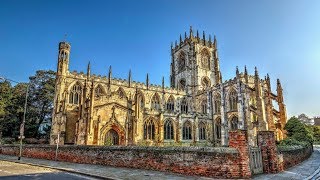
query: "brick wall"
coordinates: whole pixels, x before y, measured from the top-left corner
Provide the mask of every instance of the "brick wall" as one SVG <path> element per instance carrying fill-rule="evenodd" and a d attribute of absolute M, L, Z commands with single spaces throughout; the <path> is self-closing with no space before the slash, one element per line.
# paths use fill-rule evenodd
<path fill-rule="evenodd" d="M 126 146 L 118 147 L 84 146 L 61 146 L 59 149 L 59 153 L 58 160 L 70 162 L 106 165 L 120 167 L 138 168 L 172 172 L 188 175 L 195 175 L 220 178 L 243 178 L 243 167 L 239 165 L 239 153 L 237 149 L 233 148 L 225 148 L 181 147 L 134 147 Z M 55 153 L 55 146 L 43 145 L 25 145 L 23 149 L 23 156 L 26 157 L 48 159 L 50 160 L 54 159 Z M 18 155 L 19 146 L 9 145 L 6 146 L 0 146 L 0 151 L 2 154 L 13 155 Z"/>
<path fill-rule="evenodd" d="M 309 147 L 300 147 L 288 149 L 279 149 L 279 153 L 282 155 L 283 159 L 283 165 L 284 169 L 286 169 L 298 164 L 310 157 L 313 151 L 312 147 L 311 146 Z"/>
<path fill-rule="evenodd" d="M 257 139 L 258 137 L 258 145 L 261 149 L 262 160 L 263 168 L 263 172 L 266 173 L 276 173 L 280 171 L 282 169 L 279 164 L 279 160 L 278 156 L 276 143 L 275 139 L 275 135 L 273 131 L 259 131 L 258 134 Z"/>
<path fill-rule="evenodd" d="M 233 147 L 239 150 L 239 162 L 238 164 L 240 169 L 241 177 L 247 178 L 251 177 L 252 174 L 251 173 L 249 157 L 249 148 L 247 136 L 247 131 L 243 130 L 236 130 L 238 131 L 233 131 L 229 132 L 229 147 Z"/>

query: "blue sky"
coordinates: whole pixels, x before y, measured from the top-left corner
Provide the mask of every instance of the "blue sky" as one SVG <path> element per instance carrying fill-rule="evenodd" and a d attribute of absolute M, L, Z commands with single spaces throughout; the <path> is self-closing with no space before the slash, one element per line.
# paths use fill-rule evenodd
<path fill-rule="evenodd" d="M 250 73 L 254 73 L 254 66 L 257 66 L 261 77 L 269 73 L 271 78 L 274 92 L 276 87 L 276 78 L 280 78 L 284 89 L 285 100 L 289 117 L 301 113 L 305 113 L 311 116 L 320 115 L 320 26 L 320 1 L 279 0 L 251 1 L 247 0 L 241 1 L 193 1 L 189 0 L 173 1 L 62 1 L 33 1 L 1 0 L 0 8 L 0 75 L 19 81 L 25 81 L 39 69 L 56 69 L 58 43 L 64 39 L 64 35 L 68 34 L 67 39 L 72 45 L 70 65 L 70 70 L 85 71 L 89 59 L 92 66 L 92 72 L 96 74 L 107 75 L 108 67 L 112 65 L 114 76 L 126 78 L 129 70 L 132 70 L 133 79 L 137 81 L 145 81 L 146 72 L 150 74 L 150 81 L 156 84 L 161 84 L 161 77 L 165 76 L 166 84 L 169 86 L 170 43 L 179 39 L 179 34 L 189 30 L 190 25 L 202 32 L 217 36 L 221 68 L 224 81 L 235 75 L 235 67 L 239 66 L 241 71 L 246 64 Z"/>

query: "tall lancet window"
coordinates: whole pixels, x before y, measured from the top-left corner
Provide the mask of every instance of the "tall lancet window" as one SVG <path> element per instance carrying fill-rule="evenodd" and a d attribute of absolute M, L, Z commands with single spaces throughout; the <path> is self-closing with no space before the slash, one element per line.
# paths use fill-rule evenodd
<path fill-rule="evenodd" d="M 188 121 L 186 121 L 183 125 L 183 139 L 186 140 L 191 140 L 192 138 L 192 127 L 190 122 Z"/>
<path fill-rule="evenodd" d="M 180 72 L 184 70 L 186 66 L 186 54 L 182 51 L 181 51 L 178 57 L 178 71 Z"/>
<path fill-rule="evenodd" d="M 237 94 L 235 90 L 232 90 L 229 95 L 229 103 L 230 111 L 236 111 L 237 109 L 237 103 L 238 99 Z"/>
<path fill-rule="evenodd" d="M 215 96 L 214 99 L 214 106 L 215 112 L 216 114 L 220 114 L 221 112 L 221 98 L 220 94 L 219 94 Z"/>
<path fill-rule="evenodd" d="M 174 133 L 173 124 L 172 120 L 168 119 L 167 119 L 164 124 L 164 139 L 169 140 L 173 140 L 174 138 Z"/>
<path fill-rule="evenodd" d="M 76 83 L 71 89 L 69 93 L 69 103 L 72 104 L 79 104 L 80 102 L 82 89 L 79 83 Z"/>
<path fill-rule="evenodd" d="M 203 49 L 200 54 L 201 54 L 201 61 L 200 59 L 201 63 L 201 67 L 205 69 L 210 70 L 210 54 L 208 50 L 207 49 Z"/>
<path fill-rule="evenodd" d="M 201 104 L 201 108 L 202 114 L 207 114 L 207 100 L 203 100 Z"/>
<path fill-rule="evenodd" d="M 199 129 L 198 127 L 199 131 L 199 139 L 201 140 L 205 140 L 206 138 L 206 128 L 204 123 L 202 121 L 199 125 Z"/>
<path fill-rule="evenodd" d="M 174 107 L 175 103 L 174 105 L 174 100 L 173 96 L 170 96 L 166 104 L 166 107 L 167 111 L 172 112 L 174 111 Z"/>
<path fill-rule="evenodd" d="M 181 104 L 181 113 L 187 114 L 188 112 L 188 104 L 186 100 L 187 99 L 182 99 Z"/>
<path fill-rule="evenodd" d="M 150 119 L 144 122 L 144 139 L 147 140 L 154 140 L 155 138 L 155 128 L 154 121 L 151 119 Z"/>
<path fill-rule="evenodd" d="M 151 104 L 151 109 L 154 110 L 160 110 L 160 99 L 158 94 L 157 93 L 152 97 Z"/>

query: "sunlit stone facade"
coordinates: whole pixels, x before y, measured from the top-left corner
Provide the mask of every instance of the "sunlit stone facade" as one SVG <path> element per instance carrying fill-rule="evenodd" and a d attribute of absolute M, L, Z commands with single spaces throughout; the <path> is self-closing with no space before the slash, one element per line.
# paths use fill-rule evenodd
<path fill-rule="evenodd" d="M 286 121 L 286 108 L 284 103 L 281 84 L 277 79 L 277 94 L 272 93 L 269 75 L 261 79 L 256 68 L 254 75 L 249 75 L 246 68 L 240 73 L 237 67 L 234 78 L 223 82 L 220 70 L 216 38 L 207 37 L 203 34 L 202 38 L 190 28 L 190 32 L 173 45 L 171 47 L 170 87 L 164 87 L 164 79 L 161 85 L 150 84 L 148 74 L 144 83 L 132 81 L 130 70 L 126 80 L 112 77 L 111 66 L 107 78 L 91 74 L 89 63 L 86 73 L 69 72 L 69 66 L 71 45 L 66 42 L 59 43 L 59 49 L 57 69 L 53 117 L 50 143 L 55 144 L 59 135 L 59 144 L 98 145 L 155 145 L 159 146 L 172 145 L 208 145 L 221 146 L 228 145 L 228 131 L 239 129 L 248 129 L 248 140 L 251 145 L 256 145 L 256 137 L 257 131 L 270 130 L 275 131 L 276 139 L 282 139 L 284 135 L 283 128 Z"/>

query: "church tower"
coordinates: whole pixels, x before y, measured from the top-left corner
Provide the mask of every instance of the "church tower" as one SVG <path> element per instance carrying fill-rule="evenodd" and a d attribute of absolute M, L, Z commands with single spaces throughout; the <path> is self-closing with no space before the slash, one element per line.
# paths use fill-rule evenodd
<path fill-rule="evenodd" d="M 65 81 L 68 74 L 69 68 L 69 58 L 71 47 L 69 43 L 65 42 L 60 42 L 59 44 L 58 59 L 56 76 L 55 89 L 54 104 L 54 108 L 52 118 L 52 122 L 50 144 L 56 144 L 58 141 L 60 144 L 64 144 L 65 137 L 66 119 L 66 100 L 67 94 Z"/>
<path fill-rule="evenodd" d="M 60 42 L 59 45 L 58 63 L 57 70 L 57 75 L 66 75 L 69 69 L 69 59 L 70 51 L 71 47 L 69 43 L 65 42 Z"/>
<path fill-rule="evenodd" d="M 219 61 L 217 49 L 217 42 L 215 37 L 213 43 L 210 36 L 207 38 L 204 31 L 201 39 L 197 30 L 195 37 L 193 33 L 192 27 L 190 27 L 189 37 L 186 32 L 183 39 L 180 34 L 180 38 L 179 42 L 176 41 L 174 46 L 171 46 L 171 73 L 170 77 L 171 87 L 186 91 L 188 94 L 192 94 L 192 92 L 204 89 L 211 86 L 221 83 L 221 75 L 219 65 Z"/>

